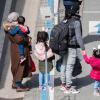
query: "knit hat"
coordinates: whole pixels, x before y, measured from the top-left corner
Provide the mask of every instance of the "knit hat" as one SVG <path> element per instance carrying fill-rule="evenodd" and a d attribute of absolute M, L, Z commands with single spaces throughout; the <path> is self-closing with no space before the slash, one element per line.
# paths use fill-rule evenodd
<path fill-rule="evenodd" d="M 16 12 L 13 12 L 9 14 L 7 20 L 7 21 L 11 23 L 11 22 L 16 21 L 19 16 L 20 15 Z"/>

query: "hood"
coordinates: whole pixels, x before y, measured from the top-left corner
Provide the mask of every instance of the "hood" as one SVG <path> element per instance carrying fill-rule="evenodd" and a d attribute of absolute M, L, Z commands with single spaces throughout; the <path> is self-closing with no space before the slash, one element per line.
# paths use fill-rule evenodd
<path fill-rule="evenodd" d="M 35 49 L 38 54 L 44 54 L 45 52 L 45 47 L 43 42 L 40 42 L 35 45 Z"/>

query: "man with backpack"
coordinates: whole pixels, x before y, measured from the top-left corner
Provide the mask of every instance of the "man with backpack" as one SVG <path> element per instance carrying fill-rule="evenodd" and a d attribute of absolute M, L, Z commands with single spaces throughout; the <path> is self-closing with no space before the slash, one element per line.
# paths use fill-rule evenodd
<path fill-rule="evenodd" d="M 59 55 L 64 59 L 62 59 L 61 72 L 61 82 L 62 82 L 61 86 L 61 90 L 64 90 L 64 93 L 70 93 L 74 94 L 79 93 L 79 90 L 76 89 L 72 87 L 72 74 L 74 67 L 77 57 L 77 49 L 80 48 L 83 50 L 85 50 L 85 49 L 82 38 L 82 27 L 80 17 L 78 14 L 79 8 L 79 4 L 77 3 L 75 3 L 65 8 L 65 15 L 64 20 L 57 25 L 55 26 L 54 27 L 51 32 L 50 39 L 50 47 L 54 53 L 58 54 Z"/>
<path fill-rule="evenodd" d="M 67 47 L 66 54 L 65 52 L 62 56 L 63 59 L 61 67 L 61 82 L 62 82 L 61 86 L 61 90 L 64 90 L 64 94 L 65 93 L 69 94 L 70 93 L 74 94 L 79 93 L 79 90 L 78 90 L 74 88 L 73 89 L 72 82 L 72 74 L 75 63 L 77 56 L 77 49 L 80 48 L 82 49 L 80 50 L 85 50 L 85 49 L 82 38 L 82 27 L 80 17 L 77 13 L 79 9 L 79 5 L 75 4 L 77 5 L 73 4 L 75 5 L 72 5 L 68 8 L 66 8 L 65 13 L 65 17 L 63 22 L 67 23 L 66 26 L 67 32 L 66 32 L 62 34 L 66 34 L 65 33 L 67 34 L 65 35 L 67 39 L 66 38 L 67 44 L 66 43 Z M 62 31 L 59 35 L 59 37 L 63 35 L 61 35 L 63 31 L 63 29 Z M 57 33 L 55 36 L 57 37 Z M 51 36 L 51 40 L 52 42 L 52 38 Z M 51 47 L 52 49 L 52 44 Z M 62 44 L 61 46 L 63 46 Z M 55 43 L 56 45 L 56 42 Z"/>

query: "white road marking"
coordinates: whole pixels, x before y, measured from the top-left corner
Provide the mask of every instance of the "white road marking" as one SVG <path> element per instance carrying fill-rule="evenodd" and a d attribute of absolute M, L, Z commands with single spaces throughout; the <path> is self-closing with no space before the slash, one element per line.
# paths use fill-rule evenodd
<path fill-rule="evenodd" d="M 100 11 L 83 11 L 83 13 L 91 13 L 89 14 L 94 13 L 100 13 Z"/>

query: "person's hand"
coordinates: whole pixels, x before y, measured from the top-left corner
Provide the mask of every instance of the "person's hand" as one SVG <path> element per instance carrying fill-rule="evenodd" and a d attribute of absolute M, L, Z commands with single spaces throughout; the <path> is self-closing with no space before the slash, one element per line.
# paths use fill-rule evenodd
<path fill-rule="evenodd" d="M 82 52 L 82 55 L 86 55 L 86 51 L 84 49 Z"/>
<path fill-rule="evenodd" d="M 11 24 L 9 23 L 3 23 L 3 27 L 5 31 L 9 31 L 11 26 Z"/>

